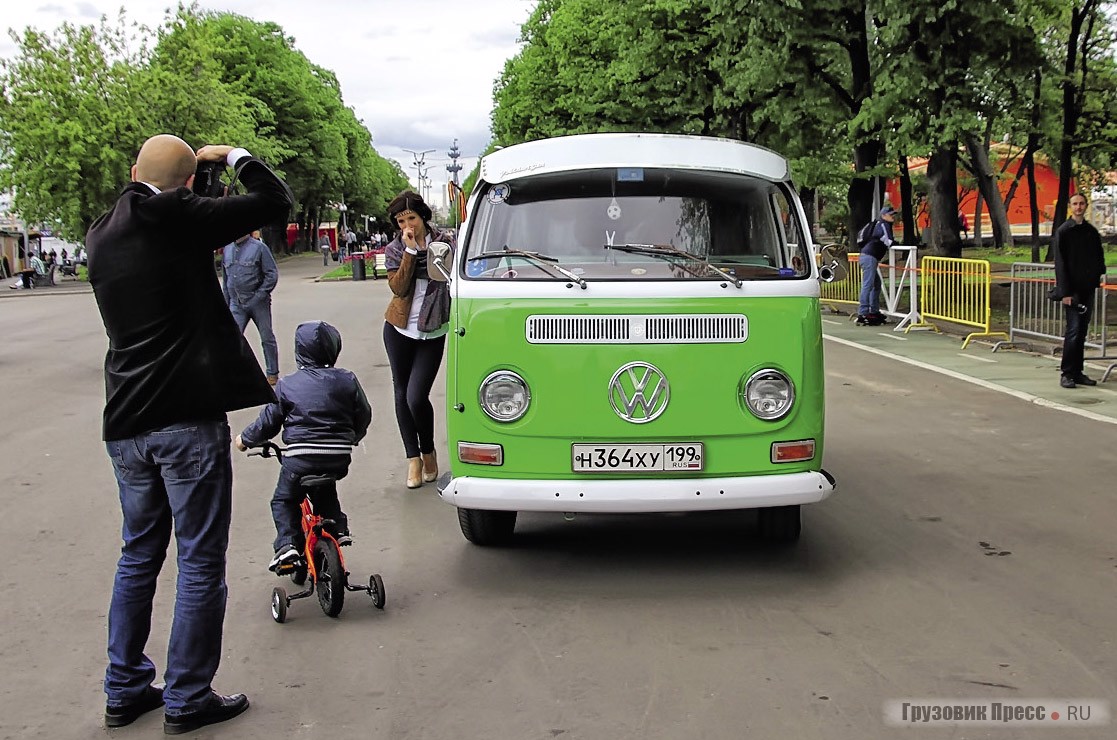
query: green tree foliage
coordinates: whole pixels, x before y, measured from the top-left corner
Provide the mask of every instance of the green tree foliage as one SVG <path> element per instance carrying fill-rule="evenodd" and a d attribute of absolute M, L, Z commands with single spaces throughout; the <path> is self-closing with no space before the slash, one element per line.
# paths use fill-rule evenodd
<path fill-rule="evenodd" d="M 19 47 L 18 54 L 0 65 L 0 188 L 13 191 L 13 209 L 31 223 L 51 223 L 64 238 L 81 239 L 92 219 L 113 201 L 146 134 L 145 127 L 150 120 L 143 102 L 143 84 L 137 72 L 145 49 L 130 50 L 133 28 L 126 25 L 122 15 L 114 25 L 103 20 L 98 27 L 62 25 L 53 36 L 29 29 L 22 35 L 10 34 Z"/>
<path fill-rule="evenodd" d="M 848 224 L 858 225 L 869 218 L 875 176 L 894 177 L 908 156 L 932 156 L 923 196 L 932 214 L 929 240 L 938 253 L 957 254 L 957 170 L 960 165 L 973 172 L 964 179 L 991 201 L 997 241 L 1011 239 L 997 182 L 1001 177 L 1023 178 L 1040 147 L 1057 140 L 1054 88 L 1060 79 L 1050 50 L 1060 48 L 1065 59 L 1071 35 L 1078 40 L 1078 58 L 1090 57 L 1089 78 L 1076 66 L 1083 113 L 1075 142 L 1090 141 L 1092 157 L 1081 146 L 1075 156 L 1097 168 L 1113 161 L 1115 90 L 1111 24 L 1113 2 L 1080 0 L 1073 4 L 1077 17 L 1059 0 L 802 0 L 621 0 L 607 5 L 580 0 L 541 0 L 522 29 L 520 53 L 508 61 L 494 88 L 493 133 L 498 145 L 570 133 L 635 130 L 732 136 L 773 148 L 791 159 L 793 175 L 808 196 L 817 191 L 833 225 L 835 209 L 849 213 Z M 1020 161 L 1015 172 L 994 171 L 989 153 L 991 139 L 1006 134 Z M 905 223 L 913 225 L 913 204 L 904 202 Z M 1068 20 L 1080 18 L 1077 36 Z"/>
<path fill-rule="evenodd" d="M 621 0 L 612 4 L 591 0 L 542 0 L 521 30 L 522 51 L 507 62 L 494 91 L 493 133 L 497 144 L 506 145 L 549 136 L 606 131 L 643 131 L 706 134 L 714 133 L 713 90 L 718 82 L 707 61 L 712 47 L 707 4 L 680 0 Z"/>
<path fill-rule="evenodd" d="M 388 200 L 408 183 L 399 166 L 376 154 L 369 131 L 344 102 L 335 74 L 309 62 L 278 25 L 182 5 L 155 31 L 127 22 L 122 11 L 114 25 L 103 20 L 98 27 L 63 25 L 52 35 L 29 29 L 15 39 L 19 52 L 0 67 L 0 186 L 14 191 L 13 207 L 28 221 L 56 224 L 63 236 L 80 241 L 93 218 L 110 206 L 129 176 L 129 169 L 142 142 L 155 132 L 175 133 L 193 145 L 227 143 L 246 147 L 281 171 L 298 199 L 301 224 L 314 225 L 336 204 L 347 203 L 350 213 L 384 217 Z M 274 242 L 286 224 L 275 224 Z"/>

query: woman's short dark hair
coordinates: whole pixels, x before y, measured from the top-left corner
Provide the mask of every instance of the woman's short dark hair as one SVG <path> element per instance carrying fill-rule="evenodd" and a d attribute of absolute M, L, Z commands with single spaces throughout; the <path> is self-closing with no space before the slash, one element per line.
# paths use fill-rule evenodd
<path fill-rule="evenodd" d="M 433 216 L 433 212 L 420 195 L 410 190 L 406 190 L 397 195 L 388 205 L 388 213 L 390 218 L 395 222 L 397 215 L 405 211 L 410 210 L 414 211 L 424 222 L 429 222 Z"/>

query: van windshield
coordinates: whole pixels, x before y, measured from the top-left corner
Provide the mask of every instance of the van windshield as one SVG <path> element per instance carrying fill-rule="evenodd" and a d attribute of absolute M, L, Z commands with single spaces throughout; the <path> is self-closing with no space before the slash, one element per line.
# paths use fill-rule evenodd
<path fill-rule="evenodd" d="M 518 250 L 546 254 L 557 265 L 587 280 L 724 280 L 726 276 L 742 281 L 804 278 L 810 275 L 807 244 L 794 198 L 782 184 L 736 174 L 662 169 L 610 168 L 541 175 L 488 186 L 478 199 L 473 216 L 462 269 L 465 279 L 557 279 L 545 264 L 512 255 L 471 259 L 479 255 Z"/>

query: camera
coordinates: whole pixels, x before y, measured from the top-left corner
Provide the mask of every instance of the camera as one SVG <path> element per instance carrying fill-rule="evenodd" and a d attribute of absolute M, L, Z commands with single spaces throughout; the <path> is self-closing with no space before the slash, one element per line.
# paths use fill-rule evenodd
<path fill-rule="evenodd" d="M 192 190 L 195 194 L 204 197 L 216 198 L 224 196 L 227 184 L 221 180 L 221 176 L 224 172 L 226 165 L 224 161 L 205 161 L 198 162 Z"/>

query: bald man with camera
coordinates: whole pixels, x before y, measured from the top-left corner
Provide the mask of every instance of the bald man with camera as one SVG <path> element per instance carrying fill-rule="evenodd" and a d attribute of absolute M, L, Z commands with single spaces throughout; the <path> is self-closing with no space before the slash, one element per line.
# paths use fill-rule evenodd
<path fill-rule="evenodd" d="M 226 305 L 213 265 L 213 251 L 267 223 L 285 222 L 293 203 L 289 189 L 272 170 L 245 150 L 228 146 L 204 146 L 195 152 L 183 139 L 165 134 L 150 138 L 141 147 L 128 184 L 110 210 L 94 221 L 86 237 L 89 276 L 108 339 L 103 437 L 117 480 L 123 516 L 122 547 L 110 603 L 105 725 L 122 727 L 164 705 L 166 734 L 179 734 L 235 717 L 249 707 L 245 695 L 221 696 L 210 687 L 220 660 L 226 598 L 225 565 L 231 517 L 232 471 L 227 411 L 273 402 L 276 397 Z M 177 544 L 178 580 L 163 688 L 154 687 L 157 669 L 145 652 L 156 584 L 173 529 Z M 232 166 L 247 193 L 220 197 L 195 192 L 195 175 Z"/>

